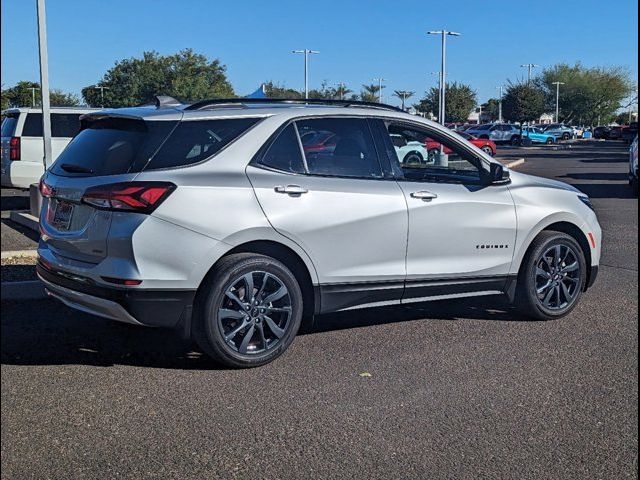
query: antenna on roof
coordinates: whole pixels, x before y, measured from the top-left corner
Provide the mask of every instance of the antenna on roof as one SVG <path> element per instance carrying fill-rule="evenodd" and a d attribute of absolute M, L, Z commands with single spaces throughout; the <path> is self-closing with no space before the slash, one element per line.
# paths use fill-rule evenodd
<path fill-rule="evenodd" d="M 157 95 L 155 98 L 155 104 L 157 108 L 168 108 L 181 106 L 182 104 L 181 102 L 170 96 Z"/>

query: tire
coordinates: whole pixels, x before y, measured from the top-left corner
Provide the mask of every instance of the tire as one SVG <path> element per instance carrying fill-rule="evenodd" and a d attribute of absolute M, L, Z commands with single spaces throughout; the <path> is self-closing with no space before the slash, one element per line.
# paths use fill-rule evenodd
<path fill-rule="evenodd" d="M 486 153 L 491 156 L 495 156 L 494 155 L 493 149 L 490 146 L 486 145 L 482 147 L 482 150 Z"/>
<path fill-rule="evenodd" d="M 548 145 L 554 144 L 554 140 L 552 138 L 548 138 L 545 143 Z"/>
<path fill-rule="evenodd" d="M 417 151 L 409 151 L 405 156 L 402 163 L 407 165 L 410 164 L 416 164 L 423 165 L 425 162 L 423 155 L 421 154 Z"/>
<path fill-rule="evenodd" d="M 571 137 L 571 136 L 568 132 L 564 132 L 562 136 L 562 140 L 566 141 L 570 139 Z"/>
<path fill-rule="evenodd" d="M 510 144 L 513 146 L 518 146 L 520 142 L 520 137 L 518 136 L 512 136 L 510 140 Z"/>
<path fill-rule="evenodd" d="M 271 362 L 283 353 L 293 341 L 300 327 L 303 313 L 303 298 L 299 284 L 292 272 L 282 263 L 270 257 L 256 254 L 243 253 L 231 255 L 220 262 L 207 278 L 201 288 L 197 302 L 193 328 L 193 337 L 203 351 L 221 364 L 236 368 L 247 368 L 260 366 Z M 266 302 L 250 306 L 253 296 Z M 253 294 L 249 294 L 249 280 L 252 284 Z"/>
<path fill-rule="evenodd" d="M 524 258 L 518 277 L 515 304 L 522 314 L 533 319 L 546 321 L 563 317 L 569 314 L 578 303 L 583 292 L 586 280 L 587 267 L 584 253 L 578 242 L 572 237 L 564 233 L 551 231 L 543 231 L 533 242 Z M 570 262 L 563 268 L 563 263 L 555 264 L 555 257 L 542 257 L 550 252 L 553 256 L 560 247 L 560 260 L 565 254 L 565 261 Z M 539 293 L 539 288 L 548 285 L 546 289 Z M 567 271 L 575 265 L 576 270 Z"/>

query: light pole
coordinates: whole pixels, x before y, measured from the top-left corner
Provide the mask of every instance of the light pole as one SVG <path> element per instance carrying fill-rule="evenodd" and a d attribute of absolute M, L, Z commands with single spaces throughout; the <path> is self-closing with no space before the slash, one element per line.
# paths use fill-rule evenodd
<path fill-rule="evenodd" d="M 41 89 L 43 134 L 44 154 L 43 161 L 45 169 L 51 165 L 52 161 L 51 129 L 50 106 L 50 97 L 48 71 L 48 49 L 47 44 L 46 21 L 45 0 L 37 0 L 38 43 L 39 47 L 40 81 Z"/>
<path fill-rule="evenodd" d="M 498 87 L 495 88 L 500 91 L 499 100 L 498 122 L 501 123 L 503 122 L 502 106 L 503 104 L 503 92 L 504 86 L 502 85 Z"/>
<path fill-rule="evenodd" d="M 100 85 L 93 88 L 100 91 L 101 93 L 101 108 L 104 108 L 104 90 L 106 89 L 110 89 L 110 87 L 107 87 Z"/>
<path fill-rule="evenodd" d="M 566 83 L 557 81 L 552 83 L 554 84 L 552 85 L 556 85 L 556 114 L 555 118 L 556 123 L 559 123 L 559 104 L 560 86 L 562 85 L 566 85 L 564 84 Z"/>
<path fill-rule="evenodd" d="M 380 77 L 378 78 L 373 78 L 373 81 L 378 81 L 379 90 L 378 91 L 378 103 L 382 103 L 382 90 L 384 87 L 382 83 L 388 79 L 382 78 L 384 77 Z"/>
<path fill-rule="evenodd" d="M 304 54 L 304 79 L 305 99 L 309 99 L 308 76 L 308 58 L 310 54 L 318 54 L 321 52 L 308 49 L 301 50 L 293 50 L 292 53 L 297 54 Z"/>
<path fill-rule="evenodd" d="M 460 33 L 448 31 L 444 29 L 439 31 L 430 31 L 426 33 L 429 35 L 441 35 L 441 60 L 440 83 L 441 97 L 439 118 L 440 124 L 445 125 L 446 99 L 446 42 L 447 36 L 460 36 Z"/>
<path fill-rule="evenodd" d="M 528 83 L 532 82 L 531 81 L 532 76 L 532 72 L 533 68 L 539 67 L 539 65 L 531 63 L 527 64 L 522 64 L 521 67 L 523 68 L 527 68 L 528 70 Z"/>
<path fill-rule="evenodd" d="M 36 90 L 40 90 L 40 88 L 34 87 L 28 87 L 28 89 L 32 91 L 32 107 L 35 107 L 35 92 Z"/>

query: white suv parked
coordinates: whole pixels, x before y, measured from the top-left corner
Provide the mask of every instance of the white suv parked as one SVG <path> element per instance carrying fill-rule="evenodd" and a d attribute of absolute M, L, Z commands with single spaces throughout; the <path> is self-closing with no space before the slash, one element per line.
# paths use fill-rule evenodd
<path fill-rule="evenodd" d="M 1 129 L 1 185 L 16 188 L 28 188 L 32 183 L 37 183 L 44 172 L 43 159 L 43 151 L 42 112 L 40 108 L 12 108 L 4 111 Z M 98 109 L 70 107 L 55 107 L 51 109 L 52 155 L 54 161 L 70 141 L 78 133 L 80 126 L 79 117 L 84 114 L 96 111 Z"/>
<path fill-rule="evenodd" d="M 38 274 L 52 296 L 75 308 L 113 319 L 136 324 L 179 328 L 219 362 L 236 367 L 257 366 L 275 359 L 290 345 L 302 322 L 317 314 L 361 308 L 483 295 L 508 295 L 530 318 L 551 319 L 567 315 L 596 278 L 601 250 L 601 231 L 588 197 L 569 185 L 510 171 L 447 128 L 383 105 L 351 102 L 250 100 L 245 99 L 206 101 L 187 106 L 159 96 L 157 106 L 104 111 L 83 116 L 82 129 L 43 178 Z M 398 135 L 410 142 L 441 144 L 441 151 L 428 162 L 400 162 L 393 141 Z"/>

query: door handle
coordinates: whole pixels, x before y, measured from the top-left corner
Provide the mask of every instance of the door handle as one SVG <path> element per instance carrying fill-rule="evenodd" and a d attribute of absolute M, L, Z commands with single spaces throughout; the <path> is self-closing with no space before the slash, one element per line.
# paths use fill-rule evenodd
<path fill-rule="evenodd" d="M 275 192 L 284 194 L 293 195 L 299 195 L 308 193 L 308 190 L 300 186 L 296 185 L 289 185 L 285 186 L 275 186 Z"/>
<path fill-rule="evenodd" d="M 435 199 L 439 196 L 438 195 L 428 191 L 417 191 L 419 192 L 414 192 L 410 194 L 412 198 L 420 199 L 426 202 L 430 202 L 431 200 Z"/>

